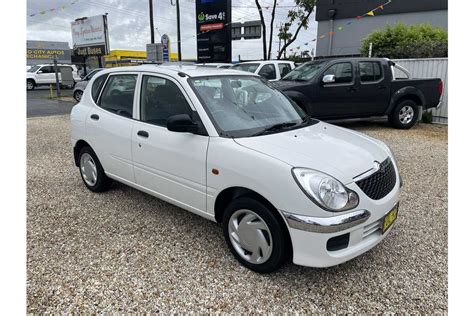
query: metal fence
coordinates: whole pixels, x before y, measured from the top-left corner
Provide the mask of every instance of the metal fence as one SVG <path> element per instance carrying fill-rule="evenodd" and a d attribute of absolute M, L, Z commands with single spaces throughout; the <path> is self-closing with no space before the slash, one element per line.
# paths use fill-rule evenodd
<path fill-rule="evenodd" d="M 393 61 L 408 70 L 411 74 L 413 78 L 440 78 L 443 82 L 443 93 L 441 99 L 441 104 L 439 108 L 432 110 L 433 118 L 434 123 L 448 124 L 448 58 L 427 58 L 425 59 L 394 59 Z"/>

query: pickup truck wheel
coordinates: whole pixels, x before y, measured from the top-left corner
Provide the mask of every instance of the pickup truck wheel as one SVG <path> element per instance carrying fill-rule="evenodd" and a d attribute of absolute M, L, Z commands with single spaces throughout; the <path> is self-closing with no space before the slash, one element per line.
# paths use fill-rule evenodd
<path fill-rule="evenodd" d="M 82 179 L 84 183 L 88 189 L 94 192 L 104 192 L 109 188 L 111 183 L 111 179 L 107 177 L 99 160 L 94 152 L 91 147 L 86 146 L 82 148 L 79 154 L 79 168 Z"/>
<path fill-rule="evenodd" d="M 415 125 L 417 121 L 419 114 L 419 107 L 414 101 L 410 100 L 405 100 L 396 105 L 389 117 L 389 121 L 393 127 L 400 129 L 409 129 Z"/>
<path fill-rule="evenodd" d="M 269 273 L 274 271 L 281 267 L 287 261 L 288 255 L 288 243 L 284 228 L 278 221 L 270 210 L 265 205 L 254 199 L 247 197 L 243 197 L 232 201 L 224 211 L 223 224 L 224 236 L 227 244 L 235 258 L 244 266 L 258 273 Z"/>
<path fill-rule="evenodd" d="M 27 79 L 27 90 L 29 91 L 34 90 L 35 86 L 35 82 L 33 80 L 29 79 Z"/>

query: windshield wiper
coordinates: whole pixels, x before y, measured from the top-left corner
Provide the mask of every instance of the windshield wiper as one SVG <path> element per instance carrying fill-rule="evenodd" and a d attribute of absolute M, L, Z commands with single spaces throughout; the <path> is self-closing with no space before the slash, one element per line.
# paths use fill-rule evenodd
<path fill-rule="evenodd" d="M 271 132 L 276 131 L 290 127 L 297 125 L 297 123 L 291 122 L 286 122 L 284 123 L 280 123 L 272 125 L 252 135 L 253 136 L 257 136 L 265 134 Z"/>

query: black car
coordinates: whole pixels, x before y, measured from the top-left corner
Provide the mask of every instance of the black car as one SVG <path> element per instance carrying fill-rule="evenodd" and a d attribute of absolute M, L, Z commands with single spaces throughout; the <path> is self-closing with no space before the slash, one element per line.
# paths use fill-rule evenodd
<path fill-rule="evenodd" d="M 324 119 L 360 118 L 378 116 L 388 116 L 389 121 L 395 128 L 406 129 L 411 128 L 416 122 L 419 115 L 419 107 L 426 109 L 439 106 L 443 85 L 441 79 L 437 78 L 429 79 L 412 79 L 408 71 L 386 58 L 345 58 L 343 59 L 321 60 L 306 62 L 289 73 L 281 80 L 273 84 L 285 93 L 305 111 L 313 117 Z M 404 78 L 394 78 L 395 69 L 404 74 Z"/>

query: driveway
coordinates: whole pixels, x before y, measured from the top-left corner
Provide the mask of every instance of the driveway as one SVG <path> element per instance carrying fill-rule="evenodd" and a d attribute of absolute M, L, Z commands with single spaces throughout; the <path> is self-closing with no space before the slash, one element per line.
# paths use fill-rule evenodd
<path fill-rule="evenodd" d="M 343 126 L 377 137 L 390 145 L 397 157 L 404 183 L 402 190 L 399 216 L 390 235 L 375 248 L 359 257 L 336 267 L 316 269 L 288 264 L 277 272 L 269 275 L 257 274 L 240 266 L 226 247 L 221 226 L 117 182 L 107 193 L 95 194 L 86 189 L 73 162 L 67 115 L 28 119 L 27 200 L 27 313 L 77 314 L 157 312 L 170 313 L 174 312 L 279 313 L 286 312 L 311 314 L 320 313 L 419 313 L 424 314 L 447 313 L 448 200 L 447 195 L 447 126 L 419 124 L 407 132 L 390 128 L 385 123 L 371 122 L 348 123 Z"/>

